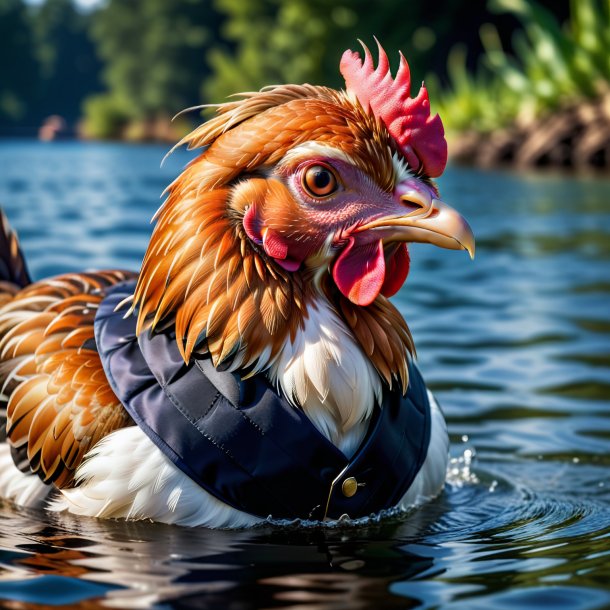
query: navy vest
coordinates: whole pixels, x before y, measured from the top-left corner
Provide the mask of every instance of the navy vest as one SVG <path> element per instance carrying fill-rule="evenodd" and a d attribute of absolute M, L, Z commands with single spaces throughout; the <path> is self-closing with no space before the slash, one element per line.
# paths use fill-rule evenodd
<path fill-rule="evenodd" d="M 425 385 L 417 368 L 409 363 L 409 388 L 405 397 L 398 391 L 385 391 L 382 408 L 376 408 L 366 437 L 353 457 L 349 460 L 317 430 L 301 410 L 293 407 L 268 381 L 264 375 L 242 380 L 237 374 L 215 370 L 209 358 L 193 358 L 188 365 L 181 359 L 173 333 L 143 333 L 136 338 L 134 315 L 124 319 L 122 311 L 115 312 L 116 305 L 134 292 L 134 282 L 112 287 L 100 306 L 95 321 L 96 345 L 111 387 L 134 420 L 162 452 L 182 471 L 216 498 L 237 509 L 263 518 L 308 519 L 338 518 L 344 514 L 357 518 L 394 506 L 409 488 L 425 459 L 430 438 L 430 408 Z"/>

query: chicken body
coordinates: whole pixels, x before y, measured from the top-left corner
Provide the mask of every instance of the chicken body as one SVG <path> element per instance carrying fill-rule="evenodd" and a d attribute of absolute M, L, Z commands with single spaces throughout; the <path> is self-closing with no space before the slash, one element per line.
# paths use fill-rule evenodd
<path fill-rule="evenodd" d="M 99 517 L 147 518 L 170 523 L 240 528 L 261 519 L 220 502 L 174 466 L 131 419 L 110 386 L 95 344 L 92 321 L 110 286 L 137 277 L 133 298 L 124 306 L 126 314 L 137 317 L 137 333 L 173 332 L 183 360 L 209 356 L 214 366 L 245 376 L 264 375 L 296 409 L 302 409 L 317 429 L 349 458 L 360 446 L 384 391 L 408 391 L 408 360 L 414 350 L 407 324 L 388 299 L 404 284 L 409 268 L 408 242 L 428 242 L 455 249 L 473 249 L 472 233 L 463 218 L 442 202 L 430 176 L 442 172 L 446 150 L 438 117 L 430 118 L 427 95 L 409 99 L 408 72 L 404 59 L 395 81 L 390 76 L 383 50 L 375 72 L 367 50 L 360 73 L 354 55 L 347 52 L 341 65 L 348 85 L 347 93 L 310 85 L 273 87 L 218 106 L 216 115 L 182 142 L 204 150 L 169 188 L 168 198 L 156 216 L 156 225 L 139 275 L 118 271 L 67 275 L 29 285 L 16 240 L 6 224 L 5 280 L 0 319 L 0 376 L 7 408 L 7 442 L 0 446 L 0 495 L 23 505 L 46 501 L 55 488 L 53 508 Z M 405 509 L 420 498 L 434 496 L 444 486 L 448 441 L 442 414 L 432 398 L 430 440 L 426 460 L 398 506 Z M 382 98 L 371 93 L 373 86 L 400 101 L 388 110 Z"/>

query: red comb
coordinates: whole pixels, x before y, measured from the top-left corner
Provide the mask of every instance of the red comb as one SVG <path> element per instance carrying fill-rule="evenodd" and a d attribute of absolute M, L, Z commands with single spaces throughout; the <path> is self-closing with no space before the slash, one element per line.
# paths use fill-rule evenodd
<path fill-rule="evenodd" d="M 400 64 L 395 80 L 391 75 L 388 56 L 376 38 L 379 55 L 378 65 L 376 69 L 369 49 L 361 42 L 365 55 L 363 63 L 358 52 L 345 51 L 340 62 L 340 70 L 345 80 L 347 90 L 355 94 L 361 105 L 367 110 L 371 109 L 374 115 L 384 123 L 390 134 L 398 144 L 409 164 L 416 171 L 422 166 L 427 175 L 433 177 L 441 175 L 445 167 L 447 159 L 447 145 L 441 120 L 438 114 L 431 118 L 428 94 L 424 84 L 415 98 L 410 97 L 411 78 L 408 63 L 400 52 Z"/>

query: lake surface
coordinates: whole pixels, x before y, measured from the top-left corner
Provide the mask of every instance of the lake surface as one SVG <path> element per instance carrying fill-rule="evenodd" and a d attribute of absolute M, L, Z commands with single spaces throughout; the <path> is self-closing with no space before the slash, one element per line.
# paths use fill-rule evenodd
<path fill-rule="evenodd" d="M 518 175 L 449 168 L 440 182 L 442 197 L 468 217 L 477 238 L 477 258 L 471 262 L 466 254 L 420 245 L 412 246 L 412 272 L 403 289 L 394 299 L 412 328 L 422 372 L 445 409 L 452 440 L 452 462 L 445 491 L 438 499 L 407 516 L 323 528 L 267 527 L 239 532 L 192 530 L 155 524 L 99 521 L 0 506 L 0 606 L 15 608 L 57 605 L 68 608 L 158 608 L 348 610 L 364 608 L 563 609 L 610 608 L 610 180 Z M 0 202 L 18 232 L 34 278 L 89 268 L 138 268 L 151 230 L 149 220 L 160 203 L 160 193 L 191 157 L 179 150 L 159 169 L 166 147 L 2 141 L 0 145 Z"/>

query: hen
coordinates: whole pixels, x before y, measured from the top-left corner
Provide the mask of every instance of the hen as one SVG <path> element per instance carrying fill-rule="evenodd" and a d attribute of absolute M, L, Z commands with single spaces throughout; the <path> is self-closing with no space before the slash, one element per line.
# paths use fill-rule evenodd
<path fill-rule="evenodd" d="M 0 443 L 0 495 L 20 505 L 46 504 L 51 508 L 88 516 L 146 519 L 192 526 L 243 527 L 266 519 L 358 517 L 389 508 L 404 509 L 441 491 L 446 473 L 448 439 L 443 417 L 411 361 L 414 350 L 408 326 L 388 298 L 400 289 L 409 271 L 408 242 L 428 242 L 445 248 L 474 250 L 474 238 L 466 220 L 441 201 L 433 179 L 443 172 L 448 154 L 440 117 L 432 117 L 425 87 L 411 99 L 409 68 L 403 56 L 395 79 L 380 44 L 377 68 L 366 46 L 363 61 L 357 53 L 346 51 L 340 63 L 347 91 L 308 85 L 273 86 L 217 106 L 215 115 L 180 142 L 203 151 L 169 187 L 139 274 L 117 271 L 71 274 L 31 283 L 15 236 L 4 219 L 0 271 L 0 377 L 6 412 L 6 442 Z"/>

